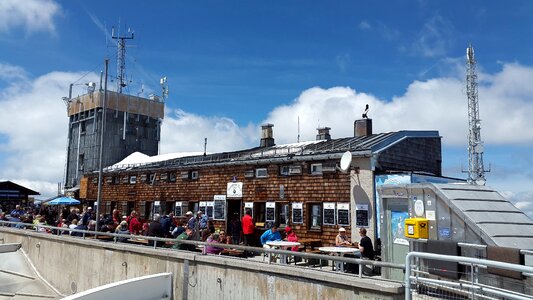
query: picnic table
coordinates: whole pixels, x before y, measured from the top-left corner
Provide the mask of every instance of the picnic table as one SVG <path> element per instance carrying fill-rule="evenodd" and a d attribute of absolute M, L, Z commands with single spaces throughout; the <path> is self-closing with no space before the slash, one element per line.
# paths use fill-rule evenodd
<path fill-rule="evenodd" d="M 359 253 L 359 249 L 354 247 L 320 247 L 319 250 L 326 253 L 331 253 L 335 255 L 341 256 L 341 257 L 348 253 L 354 254 Z M 337 271 L 342 272 L 344 272 L 344 263 L 342 262 L 335 262 L 335 266 Z"/>

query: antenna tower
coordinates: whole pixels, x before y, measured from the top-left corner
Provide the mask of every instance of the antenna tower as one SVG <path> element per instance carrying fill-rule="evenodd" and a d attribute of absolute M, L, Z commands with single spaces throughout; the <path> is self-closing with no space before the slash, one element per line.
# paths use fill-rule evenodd
<path fill-rule="evenodd" d="M 469 45 L 466 51 L 466 62 L 467 66 L 466 83 L 466 90 L 468 101 L 469 134 L 468 137 L 468 157 L 469 161 L 468 176 L 468 181 L 470 184 L 483 185 L 486 183 L 485 172 L 489 172 L 484 169 L 483 158 L 484 147 L 481 138 L 481 122 L 479 112 L 478 89 L 476 63 L 473 46 Z"/>
<path fill-rule="evenodd" d="M 121 36 L 119 31 L 115 36 L 115 30 L 113 26 L 112 31 L 112 39 L 117 39 L 117 89 L 118 93 L 122 93 L 122 89 L 127 85 L 125 82 L 125 66 L 126 44 L 126 40 L 134 38 L 134 32 L 128 28 L 128 36 Z M 119 30 L 120 32 L 120 27 Z"/>

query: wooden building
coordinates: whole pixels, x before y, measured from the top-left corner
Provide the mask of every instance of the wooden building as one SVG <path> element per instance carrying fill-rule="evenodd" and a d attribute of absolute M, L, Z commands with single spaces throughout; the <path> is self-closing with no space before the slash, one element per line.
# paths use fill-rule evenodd
<path fill-rule="evenodd" d="M 21 207 L 27 207 L 29 203 L 29 196 L 34 195 L 40 195 L 40 193 L 22 186 L 10 181 L 0 181 L 0 209 L 1 209 L 8 214 L 14 209 L 16 205 L 21 205 Z"/>
<path fill-rule="evenodd" d="M 325 244 L 333 243 L 339 227 L 345 227 L 355 241 L 359 240 L 355 227 L 367 227 L 369 235 L 373 239 L 376 225 L 375 214 L 375 175 L 395 171 L 414 171 L 441 176 L 441 139 L 437 131 L 403 131 L 375 134 L 371 133 L 371 120 L 356 120 L 354 137 L 330 139 L 329 128 L 320 128 L 315 141 L 281 145 L 275 145 L 271 124 L 263 126 L 260 147 L 240 151 L 181 157 L 157 162 L 143 162 L 106 168 L 103 178 L 101 211 L 109 214 L 115 207 L 126 214 L 135 208 L 143 219 L 149 219 L 155 212 L 166 214 L 173 212 L 178 216 L 183 216 L 188 211 L 205 210 L 217 227 L 224 228 L 235 214 L 241 217 L 245 208 L 250 208 L 257 228 L 261 231 L 271 223 L 277 223 L 282 227 L 289 224 L 300 238 L 321 238 Z M 97 199 L 98 173 L 86 174 L 81 184 L 80 197 L 91 205 Z M 340 157 L 347 151 L 351 152 L 352 158 L 347 171 L 339 170 Z"/>

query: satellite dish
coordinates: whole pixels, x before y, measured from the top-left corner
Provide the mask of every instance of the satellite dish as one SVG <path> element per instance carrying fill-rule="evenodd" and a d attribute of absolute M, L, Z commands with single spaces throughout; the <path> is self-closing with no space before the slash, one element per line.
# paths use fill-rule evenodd
<path fill-rule="evenodd" d="M 351 164 L 352 160 L 352 155 L 350 151 L 346 151 L 342 156 L 340 162 L 340 166 L 341 170 L 346 171 L 348 170 Z"/>

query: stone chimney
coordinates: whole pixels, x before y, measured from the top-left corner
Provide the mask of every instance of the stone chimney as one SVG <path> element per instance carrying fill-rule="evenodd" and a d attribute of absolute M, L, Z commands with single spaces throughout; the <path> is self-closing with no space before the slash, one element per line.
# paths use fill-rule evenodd
<path fill-rule="evenodd" d="M 316 140 L 330 140 L 331 138 L 330 134 L 329 132 L 331 128 L 327 127 L 322 127 L 324 128 L 317 128 L 318 133 L 316 136 Z"/>
<path fill-rule="evenodd" d="M 372 135 L 372 119 L 364 118 L 362 119 L 356 120 L 354 123 L 354 136 L 357 137 L 363 137 Z"/>
<path fill-rule="evenodd" d="M 274 146 L 275 144 L 273 136 L 273 124 L 266 124 L 261 126 L 262 128 L 261 134 L 260 147 L 267 147 Z"/>

